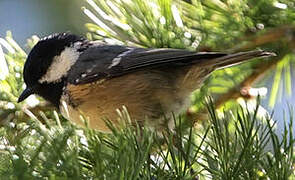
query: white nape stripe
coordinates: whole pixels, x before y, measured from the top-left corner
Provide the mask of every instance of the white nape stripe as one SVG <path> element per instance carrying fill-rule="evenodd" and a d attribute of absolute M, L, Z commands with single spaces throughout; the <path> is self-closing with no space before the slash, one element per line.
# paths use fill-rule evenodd
<path fill-rule="evenodd" d="M 40 83 L 44 83 L 45 82 L 49 83 L 54 82 L 58 82 L 60 81 L 62 77 L 64 77 L 77 60 L 79 58 L 80 52 L 77 52 L 77 45 L 80 45 L 78 44 L 74 44 L 74 46 L 65 48 L 59 56 L 55 56 L 53 59 L 53 61 L 49 67 L 45 75 L 42 76 L 39 80 Z"/>
<path fill-rule="evenodd" d="M 158 49 L 153 49 L 145 51 L 144 52 L 146 53 L 159 52 L 167 50 L 170 50 L 167 48 L 156 48 Z"/>
<path fill-rule="evenodd" d="M 117 57 L 112 60 L 112 64 L 110 65 L 109 65 L 108 69 L 109 69 L 119 64 L 121 60 L 121 57 Z"/>
<path fill-rule="evenodd" d="M 121 58 L 124 56 L 125 56 L 133 51 L 134 51 L 135 48 L 129 48 L 129 50 L 125 51 L 124 52 L 120 54 L 112 60 L 112 64 L 109 65 L 108 68 L 109 69 L 117 65 L 121 62 Z"/>

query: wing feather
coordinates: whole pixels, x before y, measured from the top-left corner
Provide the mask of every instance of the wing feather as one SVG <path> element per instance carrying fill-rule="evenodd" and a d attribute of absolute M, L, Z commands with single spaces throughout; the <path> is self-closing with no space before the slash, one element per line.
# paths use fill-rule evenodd
<path fill-rule="evenodd" d="M 200 52 L 198 53 L 185 50 L 173 49 L 149 49 L 112 45 L 94 44 L 82 53 L 76 63 L 72 67 L 68 75 L 68 81 L 72 84 L 82 84 L 94 82 L 100 80 L 116 77 L 135 71 L 160 67 L 167 66 L 176 68 L 180 66 L 184 66 L 194 64 L 199 64 L 205 66 L 212 66 L 215 68 L 222 68 L 222 66 L 227 66 L 231 64 L 235 64 L 254 57 L 266 56 L 265 52 L 261 51 L 254 51 L 244 52 L 240 54 L 231 54 L 216 52 Z"/>

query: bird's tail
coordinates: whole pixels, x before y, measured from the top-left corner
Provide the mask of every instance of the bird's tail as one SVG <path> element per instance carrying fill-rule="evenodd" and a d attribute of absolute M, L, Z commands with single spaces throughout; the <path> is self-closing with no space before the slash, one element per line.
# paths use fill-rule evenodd
<path fill-rule="evenodd" d="M 204 66 L 208 66 L 207 65 L 212 67 L 213 65 L 214 69 L 220 69 L 238 64 L 253 58 L 258 58 L 265 57 L 276 56 L 276 54 L 271 52 L 268 52 L 260 50 L 254 50 L 252 51 L 240 52 L 226 55 L 224 56 L 212 59 L 208 59 L 205 61 L 204 61 L 200 63 Z"/>
<path fill-rule="evenodd" d="M 185 72 L 185 76 L 179 76 L 178 83 L 179 85 L 180 83 L 182 87 L 186 87 L 184 89 L 190 92 L 200 87 L 201 84 L 204 79 L 213 71 L 217 69 L 220 69 L 242 63 L 253 58 L 264 57 L 275 56 L 275 54 L 273 53 L 259 50 L 255 50 L 253 51 L 241 52 L 229 54 L 212 52 L 208 53 L 198 53 L 198 54 L 194 56 L 200 59 L 196 61 L 191 62 L 196 64 L 193 66 L 189 66 L 189 68 Z"/>

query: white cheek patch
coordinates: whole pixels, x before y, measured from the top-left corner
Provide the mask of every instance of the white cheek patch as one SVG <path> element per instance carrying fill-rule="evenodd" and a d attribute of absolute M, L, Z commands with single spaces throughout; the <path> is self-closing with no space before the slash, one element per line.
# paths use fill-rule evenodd
<path fill-rule="evenodd" d="M 42 76 L 39 80 L 40 83 L 47 82 L 47 83 L 56 82 L 60 81 L 63 76 L 65 76 L 70 69 L 72 65 L 76 62 L 79 57 L 80 53 L 75 50 L 78 48 L 73 47 L 69 47 L 65 48 L 59 56 L 55 56 L 45 75 Z"/>

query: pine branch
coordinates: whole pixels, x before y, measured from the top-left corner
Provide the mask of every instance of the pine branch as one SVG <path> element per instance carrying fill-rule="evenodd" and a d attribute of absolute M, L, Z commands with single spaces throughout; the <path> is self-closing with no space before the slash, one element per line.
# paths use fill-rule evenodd
<path fill-rule="evenodd" d="M 249 91 L 251 88 L 251 86 L 264 77 L 269 70 L 273 69 L 282 58 L 282 56 L 278 56 L 274 58 L 266 63 L 265 61 L 259 63 L 253 67 L 254 71 L 243 81 L 238 85 L 235 87 L 231 89 L 226 93 L 219 96 L 215 102 L 215 107 L 219 108 L 221 106 L 225 103 L 230 100 L 239 98 L 240 97 L 247 98 L 251 98 L 252 96 L 249 92 Z"/>
<path fill-rule="evenodd" d="M 220 107 L 226 102 L 232 99 L 236 99 L 240 97 L 249 98 L 252 96 L 249 92 L 251 86 L 264 77 L 268 71 L 274 68 L 277 64 L 287 53 L 282 53 L 268 61 L 262 61 L 254 66 L 253 69 L 254 70 L 247 78 L 238 85 L 230 90 L 226 94 L 222 94 L 215 102 L 215 107 Z M 269 31 L 262 35 L 251 38 L 252 40 L 247 44 L 242 47 L 236 48 L 235 52 L 236 51 L 241 51 L 245 50 L 250 49 L 268 44 L 275 43 L 279 43 L 283 40 L 285 42 L 289 45 L 290 49 L 295 49 L 295 26 L 282 26 L 284 27 L 275 28 Z"/>
<path fill-rule="evenodd" d="M 225 93 L 218 96 L 215 100 L 214 107 L 219 108 L 224 104 L 230 100 L 237 99 L 241 97 L 248 99 L 253 97 L 250 92 L 251 86 L 256 83 L 264 77 L 270 70 L 274 69 L 277 65 L 288 52 L 282 52 L 282 53 L 268 61 L 262 61 L 254 65 L 252 73 L 248 76 L 239 84 L 229 90 Z M 262 35 L 256 35 L 251 37 L 246 38 L 252 40 L 248 43 L 243 45 L 244 46 L 233 48 L 232 52 L 233 51 L 243 51 L 275 43 L 277 44 L 283 41 L 289 46 L 291 51 L 295 49 L 295 26 L 285 26 L 272 29 Z M 189 110 L 187 113 L 193 120 L 193 122 L 198 121 L 202 121 L 208 118 L 207 114 L 207 110 L 201 109 L 198 113 L 192 114 Z M 241 41 L 245 41 L 245 38 L 242 38 Z"/>
<path fill-rule="evenodd" d="M 251 49 L 268 44 L 274 43 L 277 42 L 282 41 L 286 43 L 290 49 L 295 49 L 295 26 L 293 25 L 284 25 L 286 26 L 282 26 L 271 29 L 263 34 L 262 35 L 256 34 L 253 36 L 247 36 L 240 39 L 239 41 L 244 42 L 242 41 L 247 41 L 247 39 L 250 39 L 249 43 L 245 44 L 247 45 L 242 45 L 241 47 L 237 47 L 232 50 L 237 51 L 241 51 Z"/>

